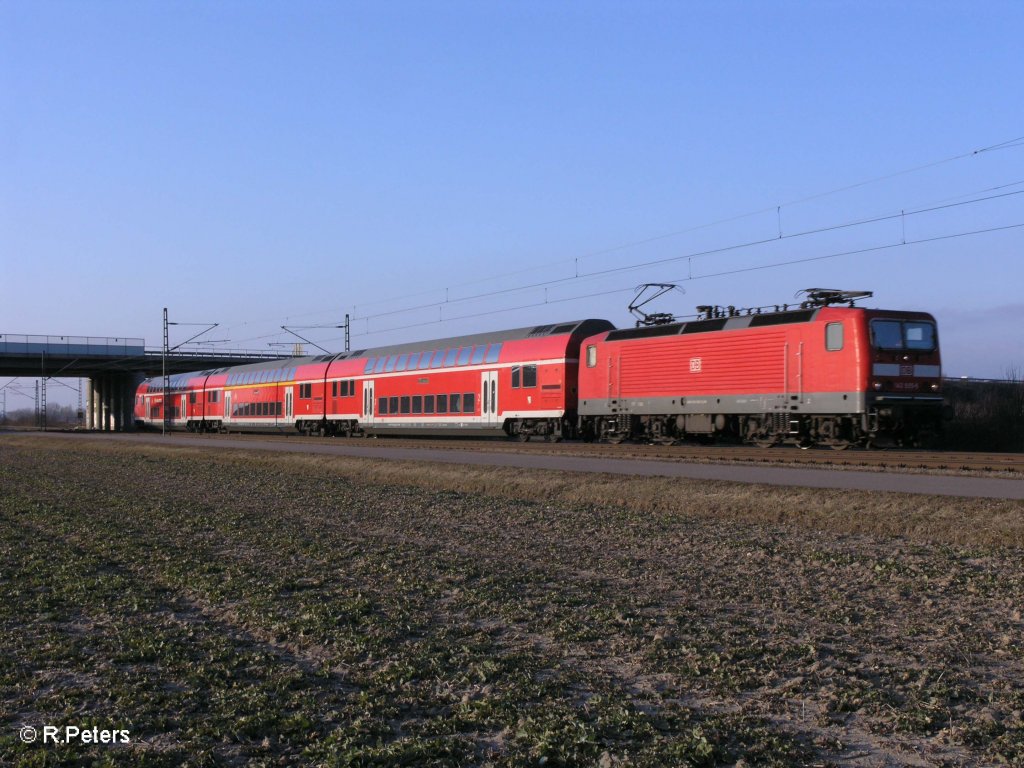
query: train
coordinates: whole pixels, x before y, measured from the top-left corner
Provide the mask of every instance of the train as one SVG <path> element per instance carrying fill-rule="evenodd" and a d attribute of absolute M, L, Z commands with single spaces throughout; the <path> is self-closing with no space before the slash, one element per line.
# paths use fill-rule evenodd
<path fill-rule="evenodd" d="M 284 431 L 325 436 L 432 435 L 502 436 L 518 439 L 674 442 L 691 440 L 740 442 L 766 447 L 785 444 L 836 448 L 925 444 L 940 434 L 943 415 L 941 364 L 936 320 L 924 311 L 868 309 L 856 304 L 871 292 L 808 288 L 799 304 L 751 308 L 702 306 L 696 319 L 682 321 L 660 314 L 629 328 L 617 328 L 608 320 L 590 319 L 214 369 L 145 380 L 135 393 L 134 414 L 137 427 L 208 431 Z"/>

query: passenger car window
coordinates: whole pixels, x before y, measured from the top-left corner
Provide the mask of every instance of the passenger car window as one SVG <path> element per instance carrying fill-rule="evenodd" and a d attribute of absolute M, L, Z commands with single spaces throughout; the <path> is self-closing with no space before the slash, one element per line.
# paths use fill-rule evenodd
<path fill-rule="evenodd" d="M 537 365 L 526 365 L 522 367 L 522 384 L 523 388 L 532 388 L 537 386 Z"/>

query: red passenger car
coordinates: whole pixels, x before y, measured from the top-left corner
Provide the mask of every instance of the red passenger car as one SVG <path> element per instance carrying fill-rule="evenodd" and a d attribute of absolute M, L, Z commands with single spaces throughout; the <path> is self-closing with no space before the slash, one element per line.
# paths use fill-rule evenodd
<path fill-rule="evenodd" d="M 796 310 L 745 314 L 732 310 L 710 311 L 701 320 L 603 332 L 585 340 L 579 380 L 581 429 L 586 436 L 610 439 L 643 438 L 667 442 L 687 436 L 707 437 L 725 435 L 762 445 L 791 441 L 803 446 L 823 444 L 838 448 L 885 439 L 911 443 L 938 429 L 942 406 L 939 350 L 934 318 L 926 313 L 861 309 L 854 306 L 829 306 L 858 295 L 812 289 L 809 300 Z"/>
<path fill-rule="evenodd" d="M 323 397 L 323 415 L 314 408 L 310 412 L 313 418 L 301 414 L 297 425 L 300 430 L 348 434 L 468 434 L 515 435 L 524 440 L 534 435 L 556 439 L 575 434 L 577 397 L 576 386 L 580 342 L 588 335 L 614 327 L 605 320 L 584 320 L 363 350 L 333 357 L 327 369 L 324 381 L 309 380 L 311 398 Z"/>

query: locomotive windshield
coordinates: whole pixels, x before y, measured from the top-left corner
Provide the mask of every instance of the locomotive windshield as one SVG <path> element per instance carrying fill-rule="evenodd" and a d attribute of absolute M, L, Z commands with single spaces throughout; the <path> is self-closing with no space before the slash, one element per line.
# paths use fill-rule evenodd
<path fill-rule="evenodd" d="M 929 321 L 872 319 L 870 324 L 873 346 L 878 349 L 888 350 L 932 351 L 935 349 L 935 325 Z"/>

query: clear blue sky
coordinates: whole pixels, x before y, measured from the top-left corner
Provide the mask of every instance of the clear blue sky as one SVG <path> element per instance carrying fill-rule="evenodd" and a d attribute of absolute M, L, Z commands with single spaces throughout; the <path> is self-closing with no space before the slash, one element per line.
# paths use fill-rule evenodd
<path fill-rule="evenodd" d="M 352 3 L 50 2 L 7 0 L 0 13 L 0 333 L 135 335 L 158 347 L 163 306 L 179 321 L 221 322 L 216 337 L 250 349 L 289 339 L 279 325 L 336 324 L 352 313 L 355 348 L 590 316 L 627 325 L 631 289 L 641 282 L 678 282 L 686 289 L 651 308 L 686 315 L 698 304 L 747 305 L 789 301 L 800 287 L 821 286 L 874 290 L 872 305 L 930 310 L 939 317 L 947 375 L 1001 376 L 1009 365 L 1024 367 L 1022 228 L 915 244 L 919 240 L 1024 223 L 1024 193 L 811 236 L 788 237 L 808 230 L 998 194 L 1024 192 L 1024 145 L 968 154 L 1024 136 L 1024 2 L 382 2 Z M 676 261 L 464 301 L 456 299 L 664 259 Z M 909 245 L 777 267 L 768 265 L 900 243 Z M 780 241 L 685 259 L 691 254 L 778 236 Z M 342 349 L 338 331 L 302 331 L 332 349 Z"/>

